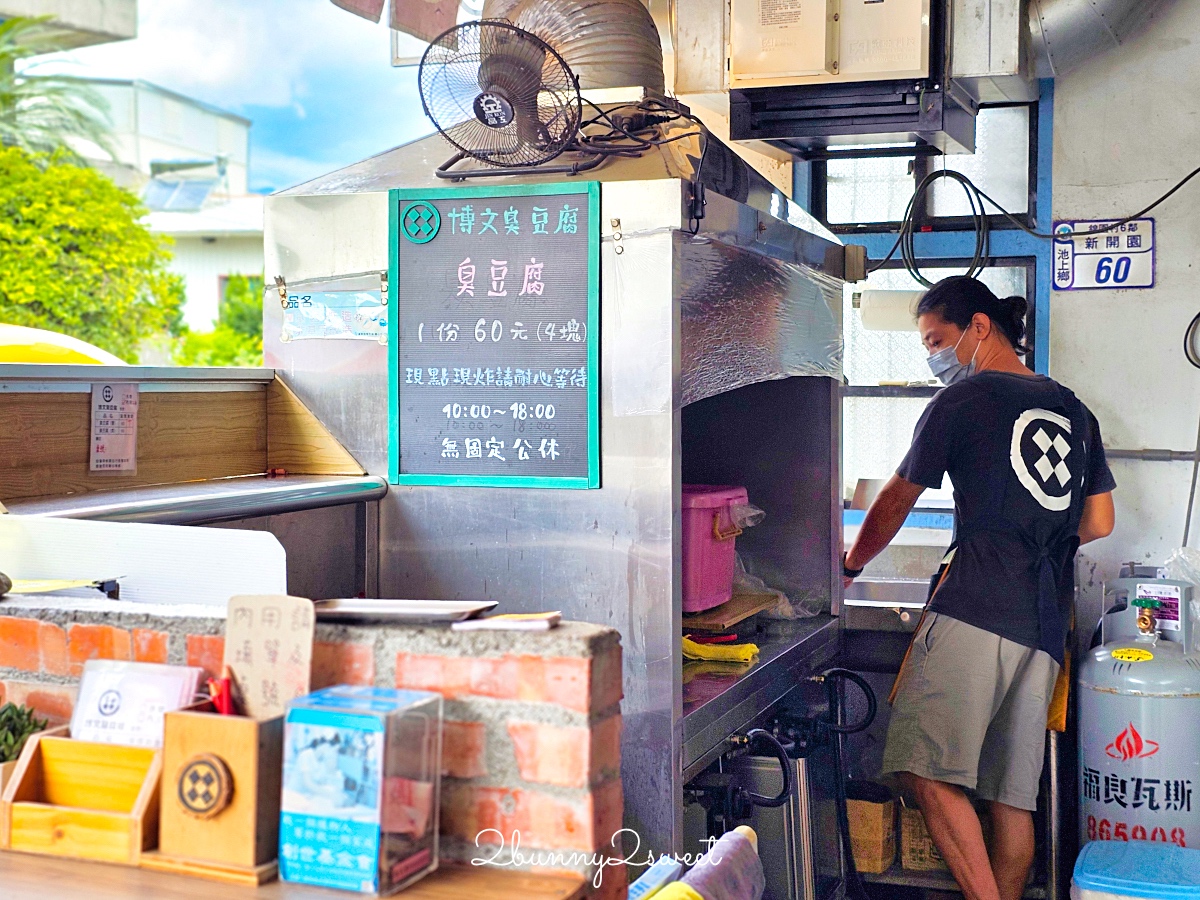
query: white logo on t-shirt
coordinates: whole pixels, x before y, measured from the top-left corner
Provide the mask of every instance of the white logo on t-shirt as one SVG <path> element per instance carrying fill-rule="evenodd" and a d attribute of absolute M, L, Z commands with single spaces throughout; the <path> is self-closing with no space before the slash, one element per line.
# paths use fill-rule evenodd
<path fill-rule="evenodd" d="M 1024 412 L 1014 423 L 1010 455 L 1011 466 L 1019 481 L 1042 507 L 1051 511 L 1063 511 L 1070 508 L 1072 472 L 1069 466 L 1071 425 L 1069 419 L 1043 409 L 1031 409 Z"/>

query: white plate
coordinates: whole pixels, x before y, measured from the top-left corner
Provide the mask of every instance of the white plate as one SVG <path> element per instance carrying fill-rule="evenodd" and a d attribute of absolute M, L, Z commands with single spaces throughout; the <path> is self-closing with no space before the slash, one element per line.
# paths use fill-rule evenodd
<path fill-rule="evenodd" d="M 316 618 L 322 621 L 344 621 L 383 620 L 406 623 L 449 622 L 470 619 L 497 606 L 497 601 L 449 601 L 370 599 L 335 599 L 315 601 Z"/>

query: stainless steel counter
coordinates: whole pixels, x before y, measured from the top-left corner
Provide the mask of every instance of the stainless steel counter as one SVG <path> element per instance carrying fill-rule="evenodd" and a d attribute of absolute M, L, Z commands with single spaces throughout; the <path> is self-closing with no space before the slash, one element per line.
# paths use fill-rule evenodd
<path fill-rule="evenodd" d="M 768 638 L 756 641 L 761 651 L 756 661 L 744 671 L 695 671 L 691 678 L 687 667 L 693 664 L 685 660 L 683 692 L 683 759 L 684 781 L 690 780 L 720 754 L 729 735 L 744 729 L 799 683 L 801 679 L 832 659 L 839 649 L 840 627 L 838 618 L 823 615 L 794 622 L 772 623 Z"/>
<path fill-rule="evenodd" d="M 273 478 L 252 476 L 93 493 L 12 502 L 7 506 L 12 514 L 127 522 L 141 522 L 182 525 L 205 524 L 380 500 L 388 491 L 386 480 L 376 476 L 310 476 L 292 475 Z"/>

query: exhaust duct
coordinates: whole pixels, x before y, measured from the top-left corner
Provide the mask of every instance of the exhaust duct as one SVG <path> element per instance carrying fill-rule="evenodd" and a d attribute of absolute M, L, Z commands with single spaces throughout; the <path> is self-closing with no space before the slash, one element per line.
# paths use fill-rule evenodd
<path fill-rule="evenodd" d="M 662 51 L 658 32 L 650 13 L 639 0 L 487 0 L 483 8 L 483 19 L 507 19 L 519 27 L 536 35 L 554 48 L 577 76 L 582 90 L 624 87 L 643 87 L 658 93 L 666 92 Z"/>
<path fill-rule="evenodd" d="M 1029 0 L 1029 24 L 1037 78 L 1053 78 L 1064 74 L 1090 58 L 1120 45 L 1140 28 L 1152 14 L 1164 5 L 1165 0 Z"/>

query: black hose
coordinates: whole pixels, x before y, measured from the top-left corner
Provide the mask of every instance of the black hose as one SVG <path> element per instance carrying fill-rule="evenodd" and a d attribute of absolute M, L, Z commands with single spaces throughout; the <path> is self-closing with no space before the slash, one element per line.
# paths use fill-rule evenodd
<path fill-rule="evenodd" d="M 820 724 L 823 728 L 831 733 L 835 766 L 837 770 L 836 787 L 837 813 L 842 851 L 846 869 L 846 897 L 850 900 L 869 900 L 864 884 L 854 861 L 847 806 L 846 784 L 849 776 L 844 754 L 843 743 L 846 735 L 863 731 L 873 722 L 877 711 L 877 699 L 870 685 L 858 674 L 850 670 L 834 667 L 822 673 L 819 677 L 826 685 L 829 702 L 828 718 Z M 853 681 L 862 690 L 867 701 L 868 709 L 861 721 L 852 725 L 839 724 L 841 704 L 837 686 L 839 680 Z"/>
<path fill-rule="evenodd" d="M 869 683 L 857 673 L 843 668 L 832 668 L 820 674 L 819 679 L 826 683 L 830 699 L 830 714 L 832 718 L 835 708 L 835 700 L 840 704 L 836 697 L 836 684 L 838 680 L 847 680 L 856 684 L 863 693 L 867 703 L 867 711 L 860 722 L 850 725 L 844 725 L 837 722 L 835 718 L 823 725 L 828 731 L 838 734 L 852 734 L 862 732 L 873 723 L 877 713 L 877 698 Z"/>
<path fill-rule="evenodd" d="M 747 792 L 748 799 L 755 805 L 760 807 L 777 808 L 787 804 L 793 789 L 793 780 L 792 765 L 785 748 L 774 735 L 763 729 L 752 729 L 747 732 L 748 746 L 752 746 L 756 742 L 762 742 L 770 745 L 773 755 L 778 761 L 781 769 L 783 780 L 783 786 L 781 792 L 775 797 L 769 797 L 752 792 Z"/>

